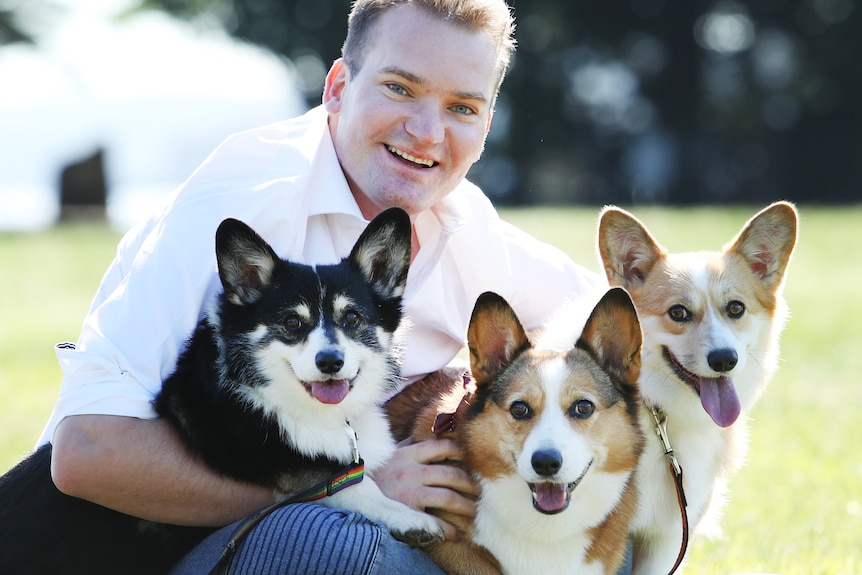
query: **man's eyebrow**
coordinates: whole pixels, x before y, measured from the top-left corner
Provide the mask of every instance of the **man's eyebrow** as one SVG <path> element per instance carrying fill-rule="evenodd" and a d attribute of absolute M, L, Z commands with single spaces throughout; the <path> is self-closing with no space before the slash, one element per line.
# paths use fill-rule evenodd
<path fill-rule="evenodd" d="M 419 85 L 423 85 L 427 82 L 420 77 L 412 73 L 395 66 L 387 66 L 380 70 L 381 73 L 399 76 L 412 83 Z M 481 92 L 472 92 L 456 91 L 451 94 L 458 99 L 487 102 L 488 98 Z"/>

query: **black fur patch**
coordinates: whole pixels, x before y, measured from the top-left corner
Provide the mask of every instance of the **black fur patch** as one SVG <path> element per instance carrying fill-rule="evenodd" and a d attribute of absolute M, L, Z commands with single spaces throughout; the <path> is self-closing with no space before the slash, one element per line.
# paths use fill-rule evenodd
<path fill-rule="evenodd" d="M 393 333 L 401 320 L 401 299 L 410 259 L 410 222 L 405 212 L 392 208 L 370 223 L 350 255 L 339 264 L 315 268 L 278 259 L 271 247 L 252 230 L 237 220 L 225 220 L 217 234 L 217 257 L 224 290 L 212 315 L 204 318 L 194 330 L 173 372 L 154 401 L 156 412 L 175 427 L 186 444 L 211 467 L 227 475 L 271 488 L 285 485 L 286 475 L 297 492 L 331 476 L 348 462 L 325 457 L 311 458 L 301 454 L 275 418 L 243 401 L 236 388 L 269 384 L 256 364 L 252 333 L 263 324 L 270 335 L 291 346 L 303 337 L 302 331 L 285 328 L 285 319 L 301 304 L 313 314 L 329 313 L 328 322 L 339 321 L 331 312 L 336 294 L 350 298 L 363 313 L 362 321 L 347 329 L 349 336 L 372 348 L 387 359 L 393 380 L 398 374 L 398 364 L 373 334 L 378 328 Z M 145 574 L 163 573 L 213 530 L 159 524 L 128 516 L 58 492 L 50 477 L 51 445 L 45 445 L 0 478 L 0 574 L 96 574 L 100 573 Z M 332 433 L 345 434 L 341 427 Z"/>

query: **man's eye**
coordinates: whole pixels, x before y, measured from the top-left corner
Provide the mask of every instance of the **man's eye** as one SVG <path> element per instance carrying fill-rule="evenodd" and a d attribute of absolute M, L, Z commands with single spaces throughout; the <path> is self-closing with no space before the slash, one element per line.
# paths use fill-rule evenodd
<path fill-rule="evenodd" d="M 398 84 L 393 83 L 389 83 L 385 85 L 389 90 L 396 94 L 401 95 L 407 95 L 407 90 L 402 86 Z"/>
<path fill-rule="evenodd" d="M 470 107 L 466 105 L 456 105 L 451 108 L 451 110 L 458 114 L 465 115 L 475 115 L 476 112 Z"/>

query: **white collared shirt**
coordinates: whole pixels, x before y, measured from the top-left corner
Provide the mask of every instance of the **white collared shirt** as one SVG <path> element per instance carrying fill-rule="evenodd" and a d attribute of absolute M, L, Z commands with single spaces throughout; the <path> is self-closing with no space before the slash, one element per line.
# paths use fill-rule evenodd
<path fill-rule="evenodd" d="M 58 344 L 56 351 L 64 375 L 57 403 L 39 442 L 49 441 L 60 419 L 72 414 L 105 414 L 149 418 L 156 417 L 150 402 L 172 371 L 183 345 L 207 307 L 222 288 L 215 264 L 214 233 L 222 219 L 232 217 L 248 223 L 285 259 L 317 264 L 335 263 L 348 254 L 367 223 L 352 196 L 337 159 L 321 105 L 300 117 L 231 136 L 170 196 L 164 208 L 129 231 L 121 241 L 90 308 L 76 345 Z M 467 327 L 476 297 L 484 291 L 495 291 L 508 300 L 528 329 L 536 328 L 566 299 L 594 292 L 605 280 L 575 264 L 558 249 L 540 242 L 501 220 L 489 201 L 477 187 L 465 180 L 437 206 L 415 217 L 414 226 L 421 246 L 409 271 L 403 306 L 412 324 L 405 341 L 402 374 L 407 382 L 443 367 L 455 357 L 464 345 Z"/>

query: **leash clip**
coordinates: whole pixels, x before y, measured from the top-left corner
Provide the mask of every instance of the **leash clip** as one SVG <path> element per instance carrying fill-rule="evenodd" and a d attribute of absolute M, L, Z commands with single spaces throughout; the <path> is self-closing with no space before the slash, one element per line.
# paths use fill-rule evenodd
<path fill-rule="evenodd" d="M 664 453 L 677 477 L 682 474 L 682 468 L 674 454 L 674 451 L 670 443 L 669 437 L 667 433 L 667 416 L 659 409 L 652 408 L 651 412 L 656 425 L 654 429 L 663 444 L 664 449 Z"/>
<path fill-rule="evenodd" d="M 350 425 L 349 421 L 345 421 L 345 430 L 352 443 L 353 461 L 354 466 L 360 462 L 360 456 L 358 444 L 358 436 L 355 431 Z"/>
<path fill-rule="evenodd" d="M 673 575 L 681 565 L 688 547 L 689 537 L 689 527 L 687 509 L 687 503 L 684 491 L 682 467 L 674 454 L 667 431 L 667 415 L 659 408 L 655 408 L 647 405 L 655 423 L 654 429 L 663 444 L 664 453 L 669 463 L 669 467 L 672 474 L 678 500 L 682 525 L 682 537 L 681 546 L 675 563 L 668 575 Z"/>

